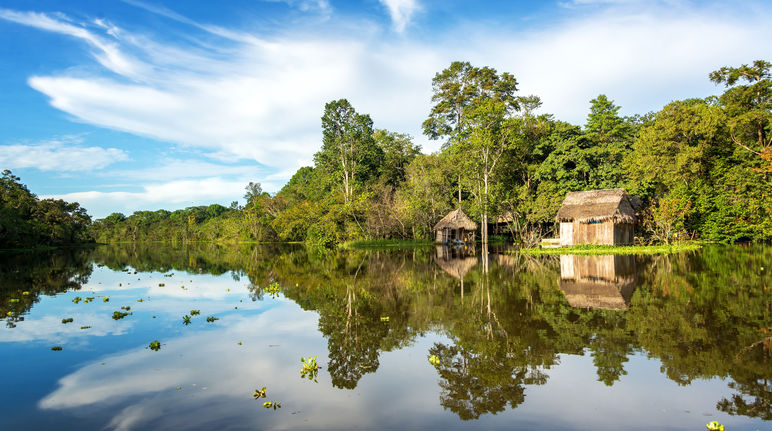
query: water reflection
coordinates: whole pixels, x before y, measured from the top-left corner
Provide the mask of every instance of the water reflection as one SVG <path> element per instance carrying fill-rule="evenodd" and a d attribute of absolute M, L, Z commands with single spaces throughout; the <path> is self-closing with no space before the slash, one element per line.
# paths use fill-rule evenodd
<path fill-rule="evenodd" d="M 137 313 L 126 322 L 114 323 L 125 332 L 99 332 L 123 340 L 111 349 L 89 346 L 98 354 L 68 374 L 53 374 L 60 388 L 39 397 L 41 409 L 63 411 L 109 405 L 111 428 L 140 429 L 155 421 L 168 428 L 188 423 L 184 411 L 207 412 L 207 405 L 222 409 L 209 419 L 210 426 L 244 414 L 255 405 L 239 397 L 268 382 L 281 391 L 284 403 L 315 414 L 319 427 L 334 428 L 343 426 L 324 409 L 339 411 L 355 392 L 368 399 L 354 404 L 366 412 L 406 391 L 423 411 L 409 408 L 411 418 L 376 417 L 399 428 L 406 423 L 436 424 L 443 416 L 432 408 L 442 409 L 465 421 L 514 410 L 528 410 L 531 395 L 567 386 L 559 371 L 576 358 L 588 358 L 595 375 L 572 376 L 590 389 L 595 381 L 619 394 L 632 390 L 657 399 L 669 380 L 687 388 L 705 379 L 728 379 L 701 393 L 712 398 L 711 409 L 723 420 L 740 416 L 771 420 L 770 311 L 770 277 L 763 267 L 772 261 L 772 248 L 711 247 L 698 253 L 664 256 L 573 256 L 533 258 L 502 250 L 473 252 L 444 247 L 398 251 L 310 252 L 301 247 L 203 246 L 173 248 L 131 245 L 104 247 L 67 256 L 12 261 L 0 267 L 6 332 L 0 334 L 0 348 L 17 348 L 15 342 L 35 339 L 10 335 L 49 330 L 42 322 L 57 318 L 59 310 L 73 306 L 66 291 L 111 289 L 111 304 L 101 306 L 98 316 L 130 300 Z M 319 385 L 298 379 L 298 358 L 318 353 L 323 367 Z M 657 359 L 661 376 L 647 376 L 647 386 L 626 387 L 647 357 Z M 195 307 L 223 318 L 215 324 L 198 323 L 186 328 L 179 323 L 180 316 Z M 183 401 L 173 387 L 194 383 L 208 388 Z M 593 409 L 592 400 L 554 392 L 552 398 Z M 640 429 L 649 414 L 642 408 L 639 422 L 614 423 L 617 428 Z M 263 293 L 273 282 L 281 286 L 282 298 L 276 299 Z M 164 338 L 160 353 L 142 348 L 154 338 Z M 272 417 L 267 424 L 286 427 L 300 422 Z M 690 425 L 689 418 L 679 416 L 659 425 Z M 441 360 L 433 369 L 425 360 L 431 353 Z M 34 304 L 52 294 L 60 294 L 41 308 Z M 345 426 L 368 426 L 367 419 L 360 417 Z M 378 388 L 390 387 L 394 391 L 381 396 Z M 564 417 L 545 428 L 560 428 Z M 137 297 L 153 299 L 136 304 Z"/>
<path fill-rule="evenodd" d="M 573 255 L 560 255 L 560 274 L 559 285 L 571 307 L 617 310 L 627 309 L 636 287 L 636 256 L 629 255 L 581 256 Z"/>

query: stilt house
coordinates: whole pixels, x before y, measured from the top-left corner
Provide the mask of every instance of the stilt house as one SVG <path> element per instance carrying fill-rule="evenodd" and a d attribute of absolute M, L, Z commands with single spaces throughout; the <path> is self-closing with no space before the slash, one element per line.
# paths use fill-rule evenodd
<path fill-rule="evenodd" d="M 625 189 L 606 189 L 568 193 L 555 218 L 560 225 L 560 246 L 567 246 L 583 244 L 621 245 L 632 245 L 635 221 L 635 212 Z"/>
<path fill-rule="evenodd" d="M 462 241 L 467 243 L 474 242 L 477 223 L 470 219 L 460 208 L 452 211 L 443 218 L 435 225 L 434 229 L 436 233 L 436 242 L 445 242 Z"/>

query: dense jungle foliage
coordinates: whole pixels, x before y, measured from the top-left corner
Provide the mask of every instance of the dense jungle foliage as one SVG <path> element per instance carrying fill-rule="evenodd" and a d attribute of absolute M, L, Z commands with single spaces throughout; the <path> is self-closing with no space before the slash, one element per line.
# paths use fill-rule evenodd
<path fill-rule="evenodd" d="M 426 136 L 443 141 L 442 149 L 435 154 L 422 154 L 409 135 L 374 128 L 371 116 L 357 112 L 346 99 L 329 102 L 323 110 L 321 149 L 314 155 L 314 167 L 301 167 L 280 191 L 271 197 L 256 182 L 247 185 L 246 205 L 195 207 L 174 211 L 139 211 L 127 216 L 117 212 L 92 224 L 90 234 L 100 242 L 129 241 L 303 241 L 325 247 L 352 240 L 431 238 L 433 224 L 459 205 L 481 225 L 486 238 L 488 224 L 504 214 L 513 240 L 529 245 L 554 232 L 554 217 L 567 192 L 620 187 L 643 200 L 638 235 L 649 242 L 668 243 L 681 238 L 698 238 L 711 241 L 770 240 L 772 232 L 772 63 L 757 61 L 750 65 L 720 68 L 709 75 L 711 81 L 726 88 L 722 96 L 673 101 L 659 111 L 640 116 L 620 117 L 620 107 L 603 94 L 591 100 L 586 123 L 580 127 L 537 112 L 541 102 L 537 96 L 518 96 L 515 76 L 487 67 L 476 67 L 466 62 L 455 62 L 432 79 L 433 107 L 422 127 Z"/>
<path fill-rule="evenodd" d="M 27 248 L 43 246 L 55 246 L 89 242 L 88 227 L 92 219 L 78 203 L 69 203 L 62 200 L 48 199 L 41 200 L 29 191 L 27 187 L 20 182 L 20 178 L 13 175 L 11 171 L 4 170 L 0 179 L 0 249 L 17 248 Z"/>

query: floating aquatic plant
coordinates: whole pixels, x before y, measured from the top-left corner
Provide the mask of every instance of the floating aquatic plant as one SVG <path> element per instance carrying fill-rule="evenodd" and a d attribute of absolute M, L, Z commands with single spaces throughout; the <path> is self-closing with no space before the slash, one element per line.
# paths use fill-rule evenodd
<path fill-rule="evenodd" d="M 109 297 L 105 297 L 103 300 L 104 303 L 109 302 Z"/>
<path fill-rule="evenodd" d="M 84 303 L 88 303 L 93 301 L 96 298 L 92 297 L 87 297 L 84 299 Z M 107 302 L 106 300 L 105 302 Z"/>
<path fill-rule="evenodd" d="M 266 408 L 273 408 L 275 411 L 277 408 L 281 408 L 281 403 L 277 402 L 275 402 L 267 401 L 263 403 L 263 406 Z"/>
<path fill-rule="evenodd" d="M 50 350 L 55 351 L 60 351 L 62 350 L 62 346 L 54 346 L 50 348 L 52 349 Z"/>
<path fill-rule="evenodd" d="M 238 345 L 242 345 L 242 341 L 238 341 L 237 343 Z"/>
<path fill-rule="evenodd" d="M 430 355 L 428 359 L 431 364 L 435 366 L 438 366 L 440 363 L 440 359 L 435 355 Z"/>
<path fill-rule="evenodd" d="M 82 330 L 91 328 L 91 326 L 81 326 L 80 329 Z"/>
<path fill-rule="evenodd" d="M 65 324 L 73 322 L 73 318 L 66 318 L 61 320 L 62 324 Z"/>
<path fill-rule="evenodd" d="M 220 319 L 214 316 L 210 316 L 206 318 L 206 321 L 210 323 L 214 322 L 215 321 Z"/>
<path fill-rule="evenodd" d="M 200 315 L 200 310 L 191 310 L 190 313 L 191 316 Z"/>
<path fill-rule="evenodd" d="M 126 311 L 128 311 L 132 308 L 129 306 L 121 306 L 121 310 L 122 309 Z"/>
<path fill-rule="evenodd" d="M 258 390 L 259 389 L 255 389 L 253 396 L 256 399 L 265 398 L 266 396 L 266 387 L 262 387 L 262 389 Z"/>
<path fill-rule="evenodd" d="M 112 316 L 113 319 L 115 320 L 119 320 L 131 314 L 132 313 L 127 312 L 115 311 Z"/>
<path fill-rule="evenodd" d="M 159 285 L 159 287 L 163 287 L 166 285 L 163 283 L 159 283 L 158 287 Z"/>
<path fill-rule="evenodd" d="M 143 298 L 142 300 L 141 298 L 136 301 L 142 303 L 143 302 Z"/>
<path fill-rule="evenodd" d="M 191 323 L 191 317 L 189 315 L 185 315 L 184 317 L 183 315 L 183 324 L 188 325 Z"/>
<path fill-rule="evenodd" d="M 709 431 L 724 431 L 724 425 L 721 424 L 717 421 L 712 421 L 705 425 Z"/>
<path fill-rule="evenodd" d="M 77 296 L 72 300 L 73 303 L 78 304 L 82 299 L 81 297 Z"/>
<path fill-rule="evenodd" d="M 154 351 L 156 351 L 160 350 L 161 344 L 158 340 L 155 340 L 149 344 L 149 348 Z"/>
<path fill-rule="evenodd" d="M 300 372 L 302 378 L 307 378 L 316 382 L 319 368 L 317 361 L 317 355 L 312 357 L 306 358 L 301 357 L 302 368 Z"/>

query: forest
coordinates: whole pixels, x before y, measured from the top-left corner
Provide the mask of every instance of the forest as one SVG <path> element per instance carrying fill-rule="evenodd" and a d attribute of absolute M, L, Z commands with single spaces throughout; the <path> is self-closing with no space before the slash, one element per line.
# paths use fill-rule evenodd
<path fill-rule="evenodd" d="M 69 203 L 59 199 L 38 199 L 10 170 L 4 170 L 0 179 L 0 249 L 16 249 L 57 246 L 84 243 L 92 241 L 89 229 L 91 218 L 84 209 L 77 202 Z"/>
<path fill-rule="evenodd" d="M 541 102 L 537 95 L 518 95 L 518 82 L 512 74 L 456 61 L 432 78 L 432 108 L 422 125 L 425 136 L 442 142 L 441 151 L 424 155 L 409 135 L 375 128 L 373 119 L 343 99 L 328 102 L 323 109 L 321 149 L 314 155 L 314 166 L 301 167 L 278 193 L 271 195 L 251 181 L 246 187 L 245 204 L 199 206 L 173 211 L 138 211 L 128 216 L 116 212 L 89 225 L 88 236 L 99 242 L 136 241 L 296 241 L 330 248 L 350 241 L 389 239 L 431 240 L 433 224 L 458 205 L 483 228 L 482 237 L 488 238 L 487 224 L 500 219 L 507 222 L 510 241 L 526 246 L 537 244 L 544 237 L 554 235 L 554 218 L 567 192 L 621 187 L 642 200 L 636 236 L 646 243 L 669 243 L 686 238 L 710 241 L 769 240 L 772 236 L 772 190 L 769 177 L 772 172 L 772 63 L 758 60 L 749 65 L 719 68 L 706 78 L 724 90 L 720 96 L 672 101 L 656 112 L 628 117 L 619 115 L 620 107 L 602 93 L 590 101 L 585 125 L 569 124 L 539 110 Z M 14 217 L 29 217 L 30 225 L 43 226 L 32 209 L 21 211 L 4 175 L 2 233 L 15 228 Z M 35 228 L 26 228 L 14 238 L 31 238 Z M 81 238 L 78 230 L 71 232 L 71 239 Z M 59 242 L 65 233 L 52 234 Z"/>

